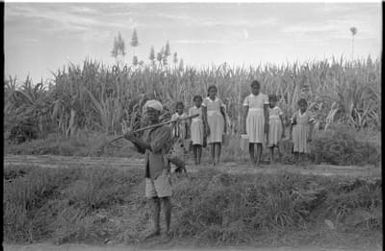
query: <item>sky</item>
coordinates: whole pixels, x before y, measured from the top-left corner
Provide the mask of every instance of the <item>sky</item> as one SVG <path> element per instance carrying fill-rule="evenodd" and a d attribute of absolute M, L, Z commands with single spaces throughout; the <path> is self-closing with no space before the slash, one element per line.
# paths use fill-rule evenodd
<path fill-rule="evenodd" d="M 134 50 L 140 60 L 148 63 L 151 45 L 157 53 L 169 40 L 171 52 L 176 52 L 186 65 L 198 66 L 227 63 L 234 66 L 246 66 L 270 63 L 277 64 L 331 58 L 331 56 L 352 58 L 352 35 L 349 29 L 354 26 L 358 31 L 354 38 L 354 58 L 365 58 L 370 55 L 374 58 L 380 57 L 382 50 L 382 16 L 381 3 L 218 3 L 58 3 L 7 3 L 5 5 L 5 22 L 4 26 L 5 44 L 5 76 L 15 76 L 22 81 L 29 74 L 34 82 L 52 77 L 52 73 L 70 62 L 80 64 L 87 58 L 110 65 L 115 62 L 111 54 L 114 37 L 120 32 L 125 41 L 127 50 L 126 61 L 131 62 L 134 51 L 129 44 L 134 29 L 138 30 L 139 46 Z"/>

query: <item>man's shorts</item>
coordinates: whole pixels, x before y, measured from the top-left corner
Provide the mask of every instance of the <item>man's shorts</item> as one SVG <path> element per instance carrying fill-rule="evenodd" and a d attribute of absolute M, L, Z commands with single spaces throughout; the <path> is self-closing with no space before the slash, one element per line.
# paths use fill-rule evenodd
<path fill-rule="evenodd" d="M 160 198 L 165 197 L 169 197 L 172 195 L 171 178 L 169 174 L 162 174 L 159 176 L 154 180 L 150 178 L 146 178 L 145 181 L 145 196 L 148 198 L 158 197 Z"/>

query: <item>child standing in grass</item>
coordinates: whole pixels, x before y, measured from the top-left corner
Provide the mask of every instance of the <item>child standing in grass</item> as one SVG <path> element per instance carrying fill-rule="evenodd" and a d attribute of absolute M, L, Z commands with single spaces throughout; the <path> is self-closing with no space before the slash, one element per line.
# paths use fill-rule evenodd
<path fill-rule="evenodd" d="M 297 161 L 303 161 L 305 156 L 310 152 L 310 148 L 309 143 L 311 142 L 312 138 L 311 139 L 313 129 L 315 122 L 314 118 L 309 111 L 306 110 L 308 105 L 306 100 L 302 98 L 298 102 L 299 110 L 293 115 L 291 119 L 290 134 L 290 138 L 293 142 L 293 151 L 297 158 Z"/>
<path fill-rule="evenodd" d="M 208 89 L 208 97 L 205 98 L 202 105 L 204 124 L 207 131 L 207 142 L 211 147 L 211 152 L 212 164 L 214 165 L 218 164 L 220 160 L 222 139 L 223 136 L 226 132 L 225 114 L 224 105 L 221 99 L 217 98 L 217 86 L 211 85 Z"/>
<path fill-rule="evenodd" d="M 185 120 L 181 120 L 173 124 L 173 135 L 174 137 L 179 139 L 184 140 L 187 138 L 188 130 L 188 126 Z M 184 111 L 184 106 L 183 102 L 177 102 L 176 105 L 176 112 L 172 115 L 171 120 L 183 119 L 187 117 L 187 115 Z"/>
<path fill-rule="evenodd" d="M 260 83 L 255 80 L 251 84 L 251 94 L 245 98 L 243 105 L 244 109 L 243 124 L 243 134 L 247 133 L 249 140 L 249 151 L 251 163 L 252 165 L 257 166 L 259 165 L 262 154 L 262 146 L 264 139 L 265 134 L 269 135 L 268 134 L 269 122 L 269 113 L 268 109 L 269 103 L 268 96 L 260 92 Z M 257 153 L 255 156 L 255 145 L 257 149 Z"/>
<path fill-rule="evenodd" d="M 177 102 L 176 105 L 176 112 L 172 115 L 171 120 L 173 120 L 182 119 L 176 122 L 175 122 L 171 125 L 172 127 L 172 133 L 174 140 L 174 145 L 173 150 L 179 155 L 183 155 L 183 157 L 186 151 L 185 144 L 188 137 L 188 125 L 186 120 L 181 120 L 187 117 L 187 115 L 184 111 L 184 106 L 183 102 Z"/>
<path fill-rule="evenodd" d="M 199 116 L 194 118 L 190 119 L 190 133 L 192 142 L 194 158 L 196 166 L 197 165 L 199 165 L 201 161 L 202 152 L 202 148 L 204 136 L 204 127 L 202 115 L 202 97 L 198 95 L 196 95 L 193 99 L 195 105 L 189 109 L 189 116 L 196 115 L 194 114 L 199 114 Z"/>
<path fill-rule="evenodd" d="M 269 106 L 270 104 L 269 113 L 269 123 L 268 144 L 269 149 L 270 147 L 271 157 L 271 162 L 274 162 L 274 150 L 275 146 L 277 148 L 280 160 L 281 160 L 281 153 L 279 148 L 279 144 L 282 139 L 285 135 L 284 125 L 283 118 L 283 113 L 281 109 L 277 106 L 277 97 L 274 95 L 270 95 L 269 98 Z"/>

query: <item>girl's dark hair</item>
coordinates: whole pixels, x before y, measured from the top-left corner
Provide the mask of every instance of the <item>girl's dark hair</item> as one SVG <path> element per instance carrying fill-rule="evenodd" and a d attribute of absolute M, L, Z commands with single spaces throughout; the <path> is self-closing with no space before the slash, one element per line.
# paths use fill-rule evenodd
<path fill-rule="evenodd" d="M 251 87 L 256 86 L 260 87 L 260 83 L 256 80 L 253 80 L 255 81 L 252 81 L 251 86 L 250 84 Z"/>
<path fill-rule="evenodd" d="M 306 99 L 302 98 L 298 100 L 297 104 L 299 105 L 303 104 L 307 106 L 308 105 Z"/>
<path fill-rule="evenodd" d="M 218 88 L 214 85 L 210 85 L 208 88 L 207 92 L 208 92 L 212 89 L 218 90 L 216 89 Z"/>
<path fill-rule="evenodd" d="M 193 98 L 194 103 L 197 99 L 200 99 L 200 101 L 203 101 L 203 98 L 199 95 L 195 95 Z"/>
<path fill-rule="evenodd" d="M 269 97 L 269 101 L 277 101 L 277 96 L 275 95 L 269 95 L 268 99 Z"/>
<path fill-rule="evenodd" d="M 177 108 L 178 106 L 182 106 L 184 109 L 184 105 L 183 102 L 180 101 L 176 103 L 175 107 Z"/>

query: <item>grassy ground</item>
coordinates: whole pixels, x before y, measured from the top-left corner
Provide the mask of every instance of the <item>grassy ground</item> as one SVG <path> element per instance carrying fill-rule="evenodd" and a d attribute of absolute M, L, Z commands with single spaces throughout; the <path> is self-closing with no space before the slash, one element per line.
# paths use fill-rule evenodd
<path fill-rule="evenodd" d="M 196 247 L 215 246 L 302 246 L 311 245 L 333 248 L 339 247 L 368 249 L 382 247 L 382 181 L 378 179 L 367 179 L 340 177 L 324 177 L 289 173 L 252 175 L 230 174 L 208 168 L 191 174 L 187 177 L 172 177 L 174 190 L 173 203 L 173 241 L 164 244 L 161 239 L 146 243 L 141 240 L 150 228 L 148 205 L 143 197 L 144 190 L 143 173 L 140 169 L 84 168 L 48 169 L 36 167 L 7 166 L 4 171 L 4 239 L 7 243 L 50 242 L 58 243 L 119 244 L 152 247 L 160 244 L 166 247 L 189 245 Z"/>

